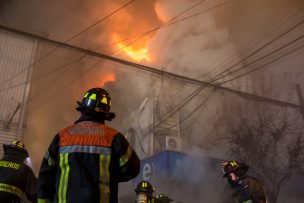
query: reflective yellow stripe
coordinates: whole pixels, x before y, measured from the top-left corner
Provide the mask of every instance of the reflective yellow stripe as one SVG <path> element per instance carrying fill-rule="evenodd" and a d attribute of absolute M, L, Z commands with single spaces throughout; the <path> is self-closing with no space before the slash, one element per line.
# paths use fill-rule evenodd
<path fill-rule="evenodd" d="M 110 191 L 109 187 L 110 177 L 109 173 L 110 155 L 100 155 L 100 160 L 99 165 L 100 169 L 99 176 L 99 181 L 100 199 L 100 203 L 109 203 Z"/>
<path fill-rule="evenodd" d="M 64 154 L 60 154 L 60 165 L 61 173 L 59 187 L 58 195 L 59 203 L 66 203 L 66 197 L 68 182 L 69 172 L 70 168 L 68 162 L 68 153 Z"/>
<path fill-rule="evenodd" d="M 145 188 L 147 187 L 147 182 L 142 182 L 142 187 Z"/>
<path fill-rule="evenodd" d="M 101 101 L 102 103 L 107 104 L 108 104 L 108 101 L 106 97 L 103 97 Z"/>
<path fill-rule="evenodd" d="M 84 96 L 84 98 L 87 98 L 88 94 L 87 92 Z"/>
<path fill-rule="evenodd" d="M 51 201 L 47 199 L 39 199 L 38 197 L 38 203 L 51 203 Z"/>
<path fill-rule="evenodd" d="M 0 183 L 0 191 L 11 193 L 16 195 L 21 198 L 23 194 L 22 190 L 17 187 L 7 184 L 3 183 Z"/>
<path fill-rule="evenodd" d="M 126 164 L 129 159 L 130 158 L 133 151 L 133 150 L 130 145 L 129 145 L 127 150 L 125 154 L 121 156 L 119 161 L 120 167 L 121 167 Z"/>
<path fill-rule="evenodd" d="M 243 202 L 241 203 L 253 203 L 253 201 L 252 200 L 248 200 Z"/>
<path fill-rule="evenodd" d="M 96 100 L 96 94 L 92 94 L 89 98 L 89 99 Z"/>
<path fill-rule="evenodd" d="M 53 166 L 51 167 L 55 166 L 56 162 L 51 156 L 50 157 L 49 151 L 47 151 L 44 157 L 47 161 L 49 166 Z"/>
<path fill-rule="evenodd" d="M 68 181 L 70 168 L 68 162 L 68 153 L 64 155 L 66 155 L 65 163 L 66 167 L 66 170 L 65 180 L 64 195 L 64 199 L 66 202 L 66 197 L 67 191 Z"/>

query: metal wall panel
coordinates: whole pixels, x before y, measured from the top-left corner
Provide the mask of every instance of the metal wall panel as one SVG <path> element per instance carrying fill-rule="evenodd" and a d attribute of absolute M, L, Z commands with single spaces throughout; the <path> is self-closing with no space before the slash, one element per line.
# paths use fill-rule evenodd
<path fill-rule="evenodd" d="M 1 144 L 10 142 L 15 139 L 20 139 L 23 126 L 24 126 L 24 108 L 25 110 L 27 96 L 30 83 L 29 81 L 32 67 L 31 68 L 36 50 L 36 43 L 34 39 L 29 39 L 15 34 L 0 30 L 0 140 Z M 0 147 L 0 156 L 2 156 L 2 147 Z"/>

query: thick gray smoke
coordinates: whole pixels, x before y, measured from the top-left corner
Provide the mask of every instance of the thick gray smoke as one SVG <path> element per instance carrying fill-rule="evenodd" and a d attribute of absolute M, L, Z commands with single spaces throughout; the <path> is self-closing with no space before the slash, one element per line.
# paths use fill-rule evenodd
<path fill-rule="evenodd" d="M 136 119 L 139 108 L 144 99 L 153 95 L 161 95 L 164 114 L 169 112 L 188 97 L 197 87 L 155 76 L 115 63 L 103 61 L 95 68 L 88 71 L 99 60 L 86 56 L 76 61 L 82 55 L 70 50 L 60 49 L 53 54 L 34 66 L 33 77 L 42 78 L 33 81 L 31 85 L 31 91 L 29 99 L 25 141 L 29 148 L 35 170 L 38 171 L 41 159 L 54 134 L 77 119 L 78 114 L 75 110 L 76 101 L 81 99 L 85 91 L 93 86 L 103 86 L 109 90 L 113 100 L 113 110 L 118 116 L 110 125 L 125 133 Z M 238 59 L 247 55 L 248 51 L 243 51 L 250 45 L 258 45 L 272 38 L 278 30 L 273 31 L 266 38 L 261 34 L 284 16 L 290 14 L 292 10 L 298 9 L 302 0 L 236 0 L 231 3 L 180 22 L 165 27 L 132 44 L 135 48 L 143 48 L 146 44 L 151 61 L 144 63 L 164 70 L 205 81 L 220 72 Z M 87 1 L 77 0 L 63 1 L 33 0 L 5 0 L 0 2 L 0 20 L 5 23 L 24 28 L 55 40 L 64 41 L 113 11 L 128 1 L 120 0 L 95 0 Z M 204 180 L 206 185 L 213 185 L 208 188 L 199 187 L 198 192 L 204 191 L 200 197 L 202 201 L 211 202 L 220 201 L 218 190 L 222 191 L 222 180 L 217 179 L 219 174 L 208 161 L 197 164 L 196 160 L 204 156 L 208 156 L 224 158 L 222 147 L 215 146 L 217 133 L 224 133 L 225 129 L 220 122 L 226 117 L 222 115 L 222 103 L 227 97 L 217 92 L 213 94 L 210 89 L 204 89 L 200 94 L 179 111 L 180 118 L 185 118 L 204 100 L 211 95 L 204 105 L 189 118 L 181 124 L 181 134 L 185 139 L 184 146 L 190 156 L 185 162 L 180 170 L 185 173 L 185 178 Z M 104 46 L 116 41 L 139 34 L 158 26 L 164 24 L 192 5 L 199 0 L 141 0 L 135 2 L 69 43 L 89 49 L 95 49 L 107 54 L 114 53 L 118 49 L 117 45 Z M 174 20 L 179 20 L 194 13 L 206 10 L 224 1 L 207 0 Z M 303 81 L 303 77 L 299 76 L 304 71 L 299 65 L 300 57 L 292 59 L 292 63 L 287 62 L 279 69 L 282 70 L 290 64 L 299 70 L 290 77 L 297 77 L 296 81 Z M 253 86 L 250 78 L 227 86 L 231 87 L 251 91 Z M 178 197 L 178 191 L 166 191 L 166 183 L 160 182 L 163 186 L 158 191 Z M 41 44 L 41 55 L 53 49 L 52 45 Z M 104 84 L 104 76 L 115 74 L 115 81 Z M 57 71 L 57 67 L 75 60 L 76 62 Z M 277 75 L 279 83 L 287 78 L 282 74 Z M 119 51 L 115 56 L 131 59 Z M 197 202 L 188 197 L 184 197 L 188 199 L 184 202 Z M 283 25 L 279 29 L 286 28 L 287 24 Z M 129 187 L 128 192 L 134 192 Z M 287 98 L 285 93 L 282 99 Z M 123 43 L 127 44 L 133 40 Z"/>
<path fill-rule="evenodd" d="M 214 12 L 210 11 L 205 13 L 169 26 L 158 31 L 148 45 L 149 49 L 148 49 L 153 59 L 152 62 L 158 66 L 166 67 L 168 71 L 173 72 L 206 81 L 217 71 L 223 67 L 215 67 L 215 65 L 220 58 L 228 53 L 232 55 L 232 56 L 236 54 L 236 47 L 228 41 L 229 34 L 227 28 L 219 28 L 216 23 Z M 193 0 L 179 0 L 175 1 L 165 0 L 161 0 L 156 3 L 155 9 L 158 16 L 163 23 L 167 23 L 184 10 L 197 2 Z M 190 11 L 177 18 L 176 20 L 211 7 L 212 4 L 204 2 L 192 11 Z"/>

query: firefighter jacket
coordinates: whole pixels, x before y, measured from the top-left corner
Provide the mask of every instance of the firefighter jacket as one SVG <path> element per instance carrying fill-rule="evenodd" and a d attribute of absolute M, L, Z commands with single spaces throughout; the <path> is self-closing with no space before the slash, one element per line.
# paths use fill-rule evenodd
<path fill-rule="evenodd" d="M 235 203 L 267 203 L 266 198 L 266 196 L 264 192 L 263 187 L 260 182 L 256 179 L 252 177 L 248 176 L 245 176 L 245 177 L 241 179 L 238 183 L 238 184 L 233 187 L 234 191 L 232 194 Z"/>
<path fill-rule="evenodd" d="M 122 134 L 100 122 L 96 122 L 92 119 L 86 119 L 80 118 L 75 124 L 62 130 L 55 136 L 48 149 L 42 161 L 38 179 L 38 202 L 81 203 L 118 203 L 118 183 L 130 180 L 138 175 L 140 166 L 140 162 L 135 152 Z"/>
<path fill-rule="evenodd" d="M 24 193 L 28 199 L 32 202 L 37 202 L 36 189 L 37 183 L 37 179 L 32 171 L 30 167 L 23 163 L 25 157 L 22 153 L 15 149 L 7 149 L 4 154 L 4 157 L 0 161 L 0 203 L 19 203 Z"/>

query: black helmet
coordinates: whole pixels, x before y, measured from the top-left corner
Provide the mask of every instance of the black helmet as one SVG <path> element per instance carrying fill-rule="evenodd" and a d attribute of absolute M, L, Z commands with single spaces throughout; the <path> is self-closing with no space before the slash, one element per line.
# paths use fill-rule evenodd
<path fill-rule="evenodd" d="M 154 189 L 150 183 L 146 181 L 141 181 L 137 186 L 135 190 L 136 193 L 142 192 L 146 193 L 151 194 L 154 192 Z"/>
<path fill-rule="evenodd" d="M 8 144 L 3 144 L 3 147 L 4 153 L 6 152 L 10 149 L 15 149 L 22 153 L 23 154 L 25 158 L 29 157 L 29 155 L 26 149 L 25 150 L 25 146 L 22 142 L 21 144 L 21 141 L 13 141 L 12 143 L 7 145 Z"/>
<path fill-rule="evenodd" d="M 165 203 L 169 203 L 173 201 L 173 200 L 164 194 L 160 194 L 155 198 L 159 201 L 156 202 Z"/>
<path fill-rule="evenodd" d="M 222 170 L 224 174 L 223 177 L 226 177 L 230 174 L 228 173 L 234 172 L 238 173 L 239 172 L 245 173 L 247 172 L 249 168 L 249 166 L 245 165 L 247 164 L 236 162 L 238 161 L 229 161 L 222 164 Z M 242 174 L 236 174 L 238 176 Z"/>
<path fill-rule="evenodd" d="M 77 100 L 79 107 L 75 108 L 79 111 L 84 112 L 95 115 L 104 115 L 106 120 L 112 120 L 115 116 L 115 114 L 110 112 L 111 104 L 112 106 L 112 101 L 107 91 L 101 88 L 92 88 L 85 93 L 83 98 L 81 102 Z"/>

